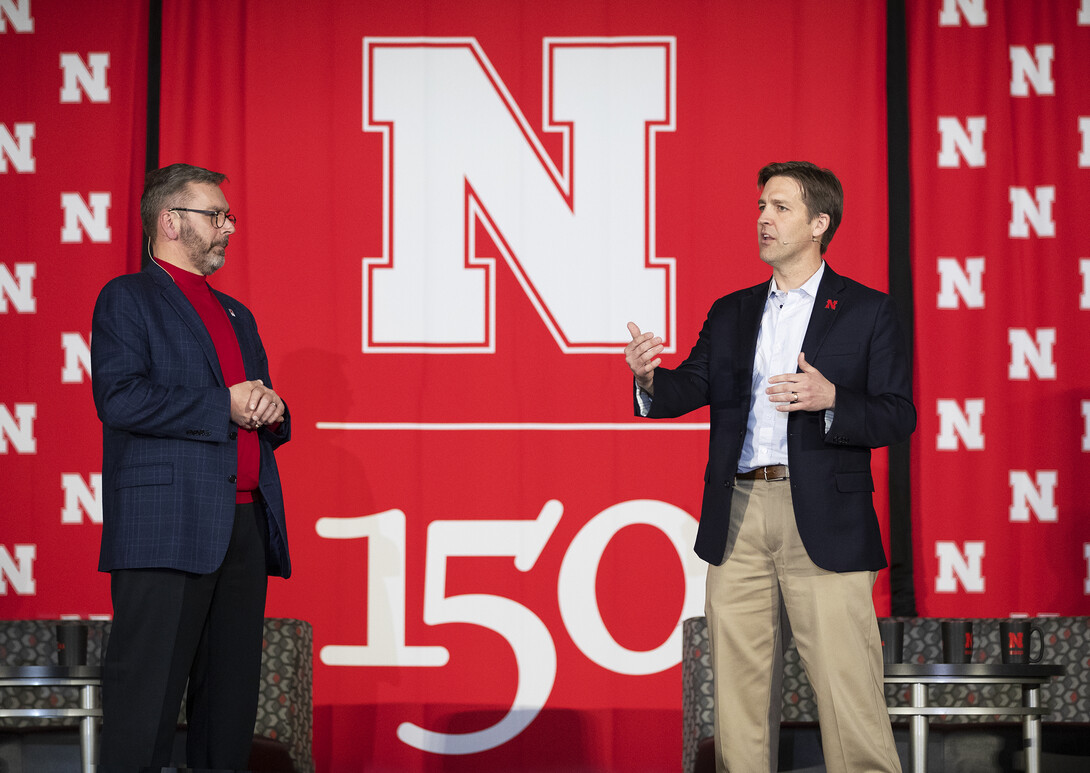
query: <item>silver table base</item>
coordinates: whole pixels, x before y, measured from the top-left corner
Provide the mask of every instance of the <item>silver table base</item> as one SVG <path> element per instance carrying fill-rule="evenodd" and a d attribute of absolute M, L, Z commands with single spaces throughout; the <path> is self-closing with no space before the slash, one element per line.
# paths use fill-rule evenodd
<path fill-rule="evenodd" d="M 1063 666 L 1038 664 L 885 664 L 885 684 L 911 684 L 910 706 L 889 706 L 888 711 L 891 716 L 906 715 L 910 717 L 910 743 L 909 756 L 912 773 L 926 773 L 929 716 L 1022 716 L 1026 773 L 1040 773 L 1041 745 L 1041 718 L 1051 712 L 1040 706 L 1040 686 L 1065 673 Z M 928 690 L 930 684 L 988 684 L 1021 685 L 1021 706 L 930 706 Z"/>
<path fill-rule="evenodd" d="M 102 715 L 99 693 L 102 669 L 96 666 L 0 666 L 0 687 L 80 687 L 80 708 L 9 708 L 0 701 L 0 718 L 42 718 L 81 717 L 80 728 L 81 766 L 84 773 L 93 773 L 97 756 L 97 721 Z"/>

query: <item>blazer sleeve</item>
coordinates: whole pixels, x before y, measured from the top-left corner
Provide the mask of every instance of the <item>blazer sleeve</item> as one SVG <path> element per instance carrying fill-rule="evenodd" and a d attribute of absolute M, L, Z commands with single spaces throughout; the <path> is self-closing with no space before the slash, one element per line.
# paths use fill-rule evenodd
<path fill-rule="evenodd" d="M 714 322 L 718 301 L 710 311 L 702 327 L 697 341 L 684 361 L 675 369 L 659 367 L 654 372 L 653 386 L 654 392 L 647 418 L 674 418 L 685 414 L 709 404 L 710 364 Z"/>
<path fill-rule="evenodd" d="M 269 445 L 274 449 L 278 448 L 291 439 L 291 410 L 288 406 L 288 401 L 283 399 L 283 419 L 275 426 L 265 426 L 261 428 L 262 437 L 266 439 Z M 254 328 L 258 354 L 261 359 L 264 374 L 261 379 L 267 387 L 275 391 L 276 387 L 272 386 L 272 378 L 269 374 L 268 363 L 261 337 L 256 335 L 257 327 L 255 323 Z"/>
<path fill-rule="evenodd" d="M 888 296 L 882 295 L 876 309 L 869 336 L 866 384 L 865 390 L 853 389 L 837 384 L 833 421 L 825 440 L 836 445 L 875 448 L 892 445 L 906 440 L 916 427 L 916 412 L 912 399 L 912 377 L 907 348 L 894 305 Z"/>
<path fill-rule="evenodd" d="M 187 357 L 184 346 L 173 350 L 176 356 L 155 356 L 157 350 L 180 345 L 165 339 L 166 333 L 148 321 L 158 315 L 151 310 L 152 296 L 159 291 L 142 287 L 139 274 L 113 280 L 104 287 L 96 303 L 92 321 L 91 359 L 93 396 L 100 421 L 112 429 L 152 436 L 214 442 L 227 441 L 231 430 L 229 390 L 211 377 L 203 355 L 196 346 L 191 348 Z M 181 321 L 176 322 L 179 337 L 192 337 Z"/>

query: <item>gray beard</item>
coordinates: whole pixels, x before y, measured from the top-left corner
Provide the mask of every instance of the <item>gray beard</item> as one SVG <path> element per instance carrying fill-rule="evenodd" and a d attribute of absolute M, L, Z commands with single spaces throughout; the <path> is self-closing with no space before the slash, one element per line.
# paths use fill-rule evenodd
<path fill-rule="evenodd" d="M 193 264 L 202 275 L 209 276 L 221 268 L 225 262 L 225 254 L 215 252 L 209 250 L 202 253 L 199 252 L 191 253 L 190 257 Z"/>
<path fill-rule="evenodd" d="M 187 223 L 183 223 L 181 231 L 181 239 L 186 248 L 189 259 L 194 268 L 203 276 L 209 276 L 224 266 L 226 244 L 216 246 L 215 242 L 202 242 Z"/>

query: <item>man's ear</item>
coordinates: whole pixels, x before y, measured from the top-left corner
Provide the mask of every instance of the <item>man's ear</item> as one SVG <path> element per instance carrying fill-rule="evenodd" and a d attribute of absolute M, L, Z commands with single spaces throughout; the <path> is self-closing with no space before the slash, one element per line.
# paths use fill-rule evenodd
<path fill-rule="evenodd" d="M 819 237 L 823 235 L 828 228 L 830 223 L 829 215 L 825 213 L 820 213 L 814 218 L 812 234 L 815 240 L 819 240 Z"/>
<path fill-rule="evenodd" d="M 163 234 L 164 239 L 172 241 L 178 239 L 180 234 L 180 228 L 178 222 L 178 214 L 169 210 L 163 210 L 160 214 L 158 220 L 159 231 Z"/>

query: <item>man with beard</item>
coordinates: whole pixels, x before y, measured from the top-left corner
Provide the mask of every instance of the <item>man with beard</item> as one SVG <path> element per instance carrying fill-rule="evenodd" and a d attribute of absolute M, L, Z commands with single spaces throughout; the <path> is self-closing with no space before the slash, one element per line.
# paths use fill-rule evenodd
<path fill-rule="evenodd" d="M 206 278 L 224 265 L 227 244 L 237 225 L 221 188 L 225 175 L 185 164 L 175 164 L 147 174 L 140 210 L 151 259 L 141 272 L 115 278 L 101 290 L 93 315 L 91 349 L 93 396 L 103 427 L 103 526 L 99 570 L 111 572 L 113 622 L 104 662 L 100 771 L 132 771 L 170 766 L 179 708 L 186 683 L 187 763 L 190 768 L 229 770 L 247 769 L 257 709 L 267 576 L 290 576 L 281 485 L 272 451 L 291 437 L 285 401 L 272 389 L 266 356 L 252 313 L 238 301 L 210 288 Z"/>

